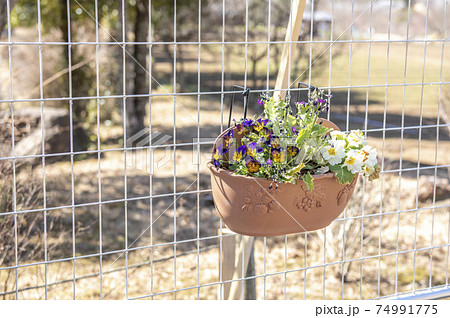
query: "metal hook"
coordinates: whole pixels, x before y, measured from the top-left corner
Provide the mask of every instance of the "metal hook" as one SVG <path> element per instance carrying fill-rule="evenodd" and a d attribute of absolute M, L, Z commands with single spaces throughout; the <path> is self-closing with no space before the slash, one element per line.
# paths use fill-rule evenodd
<path fill-rule="evenodd" d="M 317 88 L 317 87 L 301 82 L 298 83 L 298 88 L 309 88 L 309 90 L 310 92 L 316 90 Z M 296 102 L 298 103 L 300 98 L 300 91 L 298 91 L 297 98 Z"/>
<path fill-rule="evenodd" d="M 244 98 L 244 119 L 246 118 L 248 105 L 250 97 L 250 92 L 251 90 L 252 89 L 237 85 L 233 85 L 232 91 L 235 92 L 235 90 L 238 88 L 243 90 L 242 93 L 242 94 Z M 229 118 L 228 123 L 228 127 L 230 127 L 232 114 L 232 110 L 235 96 L 235 93 L 234 94 L 233 92 L 230 105 Z"/>

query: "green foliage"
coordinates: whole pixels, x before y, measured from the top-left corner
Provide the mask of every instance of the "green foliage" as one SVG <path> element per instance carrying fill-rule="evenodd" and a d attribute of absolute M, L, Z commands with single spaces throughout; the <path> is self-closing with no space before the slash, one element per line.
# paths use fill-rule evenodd
<path fill-rule="evenodd" d="M 332 165 L 334 166 L 330 166 L 330 170 L 334 172 L 335 172 L 336 177 L 341 184 L 350 183 L 353 181 L 354 176 L 347 168 L 340 165 Z"/>
<path fill-rule="evenodd" d="M 228 151 L 230 151 L 229 162 L 217 160 L 215 164 L 219 167 L 222 163 L 237 174 L 273 179 L 276 185 L 279 182 L 295 183 L 300 179 L 304 181 L 309 190 L 313 190 L 313 173 L 320 167 L 326 164 L 321 157 L 319 152 L 322 147 L 327 144 L 325 137 L 329 130 L 321 125 L 317 120 L 319 115 L 328 105 L 322 98 L 323 93 L 310 93 L 308 102 L 298 103 L 299 111 L 295 114 L 291 111 L 289 96 L 285 101 L 263 93 L 257 104 L 264 106 L 265 118 L 243 119 L 236 123 L 236 133 L 242 137 L 229 143 L 232 138 L 231 131 L 226 136 Z"/>
<path fill-rule="evenodd" d="M 308 191 L 312 191 L 314 188 L 314 179 L 309 171 L 301 177 L 306 186 Z"/>
<path fill-rule="evenodd" d="M 67 18 L 66 0 L 40 0 L 41 25 L 43 34 L 47 34 L 53 30 L 63 27 Z M 13 28 L 18 26 L 27 27 L 32 27 L 36 25 L 38 21 L 38 9 L 36 0 L 18 0 L 11 14 L 11 24 Z M 95 17 L 95 1 L 79 1 L 79 3 L 70 0 L 70 19 L 72 24 L 85 24 L 89 21 L 93 23 L 92 19 Z M 102 0 L 98 6 L 99 23 L 104 27 L 115 27 L 118 20 L 118 6 L 120 2 L 112 0 Z M 72 28 L 75 38 L 77 34 L 76 28 Z"/>

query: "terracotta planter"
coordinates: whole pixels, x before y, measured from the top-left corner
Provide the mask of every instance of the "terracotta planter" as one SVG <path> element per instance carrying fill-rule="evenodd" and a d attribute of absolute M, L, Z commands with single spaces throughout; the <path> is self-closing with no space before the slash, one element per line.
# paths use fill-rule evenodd
<path fill-rule="evenodd" d="M 212 163 L 207 163 L 211 173 L 212 190 L 215 206 L 222 221 L 233 231 L 237 233 L 252 236 L 272 236 L 312 231 L 326 227 L 339 216 L 346 206 L 354 190 L 357 179 L 357 174 L 352 183 L 343 185 L 339 183 L 333 173 L 329 173 L 314 176 L 314 190 L 309 192 L 303 182 L 299 180 L 296 185 L 288 184 L 279 184 L 278 189 L 268 189 L 272 180 L 236 175 L 229 170 L 221 169 L 217 170 Z M 323 125 L 339 130 L 337 126 L 331 122 L 324 120 Z M 215 144 L 218 145 L 223 142 L 221 137 L 229 130 L 227 130 L 216 139 Z"/>

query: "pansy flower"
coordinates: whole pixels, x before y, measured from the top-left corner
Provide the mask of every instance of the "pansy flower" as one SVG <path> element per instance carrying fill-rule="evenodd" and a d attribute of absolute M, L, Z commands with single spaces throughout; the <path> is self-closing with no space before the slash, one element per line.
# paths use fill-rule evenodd
<path fill-rule="evenodd" d="M 240 123 L 236 124 L 236 130 L 239 135 L 241 135 L 244 131 L 244 125 Z"/>
<path fill-rule="evenodd" d="M 272 156 L 272 159 L 274 163 L 279 163 L 284 161 L 285 157 L 285 150 L 282 148 L 272 148 L 271 152 Z"/>
<path fill-rule="evenodd" d="M 252 157 L 247 157 L 246 162 L 246 166 L 249 172 L 252 173 L 257 173 L 259 170 L 261 166 L 260 162 L 254 158 Z"/>
<path fill-rule="evenodd" d="M 233 140 L 233 131 L 231 128 L 228 133 L 226 133 L 223 137 L 223 139 L 225 143 L 225 147 L 227 147 L 227 149 L 232 142 Z"/>
<path fill-rule="evenodd" d="M 242 145 L 238 147 L 233 156 L 233 160 L 237 162 L 241 161 L 244 156 L 246 152 L 247 148 L 245 145 Z"/>
<path fill-rule="evenodd" d="M 276 136 L 273 136 L 271 139 L 271 144 L 272 148 L 279 148 L 280 146 L 280 138 Z"/>
<path fill-rule="evenodd" d="M 253 120 L 249 119 L 244 119 L 242 122 L 243 126 L 246 128 L 248 128 L 252 126 L 253 124 Z"/>
<path fill-rule="evenodd" d="M 296 156 L 299 152 L 299 148 L 295 146 L 288 146 L 287 149 L 288 152 L 292 158 Z"/>
<path fill-rule="evenodd" d="M 270 121 L 267 119 L 263 119 L 259 118 L 258 120 L 254 122 L 253 127 L 254 130 L 259 133 L 267 124 Z"/>
<path fill-rule="evenodd" d="M 256 142 L 259 147 L 265 147 L 266 145 L 266 138 L 264 137 L 260 137 L 257 142 Z"/>
<path fill-rule="evenodd" d="M 261 131 L 259 132 L 259 136 L 261 136 L 267 139 L 270 139 L 272 132 L 267 127 L 263 127 Z"/>
<path fill-rule="evenodd" d="M 248 156 L 255 157 L 256 153 L 260 153 L 264 150 L 255 143 L 257 142 L 253 142 L 247 145 L 247 147 L 246 152 Z"/>
<path fill-rule="evenodd" d="M 228 149 L 223 148 L 223 145 L 219 145 L 214 151 L 213 160 L 213 162 L 216 168 L 219 169 L 220 165 L 219 159 L 220 160 L 222 155 L 228 151 Z"/>

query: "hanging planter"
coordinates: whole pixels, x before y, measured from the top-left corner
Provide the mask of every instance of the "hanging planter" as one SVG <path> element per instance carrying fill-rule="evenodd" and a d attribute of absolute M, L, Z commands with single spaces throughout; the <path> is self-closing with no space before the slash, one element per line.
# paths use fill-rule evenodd
<path fill-rule="evenodd" d="M 307 102 L 295 103 L 298 112 L 294 114 L 291 110 L 288 102 L 265 95 L 257 103 L 264 107 L 265 118 L 242 119 L 226 130 L 217 138 L 214 144 L 212 161 L 207 165 L 211 172 L 212 191 L 215 205 L 220 218 L 233 232 L 251 236 L 271 236 L 312 231 L 326 227 L 344 210 L 355 188 L 358 174 L 364 173 L 370 181 L 378 176 L 379 169 L 376 159 L 376 150 L 367 144 L 360 130 L 342 134 L 334 123 L 318 117 L 321 112 L 328 110 L 327 96 L 320 90 L 310 86 Z"/>

